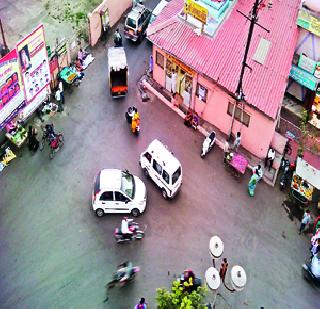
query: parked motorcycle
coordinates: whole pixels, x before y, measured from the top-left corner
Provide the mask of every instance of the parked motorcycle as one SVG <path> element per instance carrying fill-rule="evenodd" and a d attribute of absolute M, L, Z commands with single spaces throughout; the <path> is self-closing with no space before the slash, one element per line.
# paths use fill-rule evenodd
<path fill-rule="evenodd" d="M 127 284 L 132 281 L 135 277 L 136 273 L 140 272 L 140 267 L 138 266 L 133 266 L 131 262 L 126 262 L 121 264 L 117 267 L 117 271 L 113 274 L 112 279 L 109 283 L 105 284 L 107 288 L 112 288 L 116 285 L 123 286 Z"/>
<path fill-rule="evenodd" d="M 185 269 L 183 273 L 179 276 L 177 280 L 179 281 L 181 286 L 185 289 L 186 292 L 191 293 L 193 292 L 191 291 L 197 290 L 198 287 L 202 285 L 202 283 L 201 279 L 196 277 L 194 273 L 191 269 Z M 190 279 L 191 277 L 192 279 L 192 285 L 186 285 L 183 283 L 189 283 Z"/>
<path fill-rule="evenodd" d="M 213 131 L 212 131 L 209 136 L 206 137 L 203 142 L 201 154 L 200 153 L 201 158 L 205 158 L 204 157 L 213 147 L 215 142 L 216 136 L 215 132 Z"/>
<path fill-rule="evenodd" d="M 121 228 L 115 228 L 114 232 L 114 236 L 118 244 L 119 243 L 125 242 L 127 241 L 138 240 L 144 238 L 145 235 L 146 225 L 144 230 L 141 230 L 138 223 L 131 221 L 133 222 L 129 222 L 129 230 L 133 233 L 131 234 L 126 234 L 122 233 Z"/>
<path fill-rule="evenodd" d="M 291 176 L 295 166 L 294 165 L 294 164 L 289 162 L 291 161 L 287 159 L 283 159 L 281 165 L 282 174 L 280 178 L 280 190 L 283 191 L 285 190 L 287 186 L 290 181 Z"/>
<path fill-rule="evenodd" d="M 53 159 L 55 155 L 64 145 L 64 137 L 63 133 L 57 133 L 54 138 L 50 140 L 50 151 L 49 155 L 50 159 Z"/>
<path fill-rule="evenodd" d="M 196 130 L 199 124 L 199 119 L 198 114 L 194 111 L 190 109 L 189 109 L 184 119 L 184 124 L 189 127 L 191 127 Z"/>

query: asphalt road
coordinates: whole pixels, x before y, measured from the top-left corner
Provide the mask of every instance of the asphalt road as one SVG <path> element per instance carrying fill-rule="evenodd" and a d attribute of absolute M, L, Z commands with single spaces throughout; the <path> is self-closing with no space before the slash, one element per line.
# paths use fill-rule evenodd
<path fill-rule="evenodd" d="M 107 66 L 106 49 L 102 44 L 93 51 L 96 60 L 88 68 L 82 85 L 66 96 L 66 112 L 54 118 L 56 128 L 64 132 L 66 141 L 64 149 L 51 161 L 48 157 L 48 150 L 31 155 L 27 150 L 0 174 L 0 259 L 0 303 L 3 308 L 108 308 L 130 309 L 144 295 L 151 308 L 155 308 L 154 296 L 156 288 L 162 286 L 168 287 L 174 275 L 181 273 L 185 267 L 191 267 L 202 279 L 206 270 L 211 264 L 208 247 L 210 236 L 219 235 L 225 243 L 225 253 L 230 265 L 242 265 L 247 272 L 248 283 L 244 291 L 238 294 L 231 294 L 223 287 L 220 291 L 224 298 L 218 297 L 218 308 L 316 308 L 319 303 L 319 291 L 313 289 L 301 276 L 301 266 L 308 254 L 308 239 L 297 234 L 297 224 L 291 223 L 281 205 L 284 196 L 276 189 L 259 182 L 254 199 L 249 197 L 245 188 L 249 179 L 248 173 L 239 183 L 224 169 L 222 152 L 216 148 L 203 160 L 199 156 L 203 137 L 185 126 L 175 113 L 155 99 L 146 103 L 141 103 L 136 87 L 136 82 L 146 68 L 151 47 L 146 41 L 138 45 L 124 42 L 130 68 L 130 93 L 124 100 L 112 100 L 107 89 Z M 94 175 L 102 168 L 118 168 L 127 169 L 145 180 L 138 164 L 138 156 L 154 138 L 162 139 L 182 162 L 184 177 L 180 193 L 173 201 L 164 201 L 157 187 L 147 180 L 148 200 L 146 212 L 136 221 L 147 225 L 146 238 L 129 244 L 117 245 L 113 238 L 113 230 L 121 222 L 121 215 L 110 215 L 99 220 L 91 210 L 90 201 Z M 104 285 L 110 278 L 117 264 L 129 259 L 142 268 L 134 283 L 121 289 L 117 288 L 110 291 L 109 300 L 104 304 L 105 292 Z M 132 135 L 124 118 L 124 113 L 131 104 L 137 105 L 141 116 L 141 133 L 138 138 Z"/>

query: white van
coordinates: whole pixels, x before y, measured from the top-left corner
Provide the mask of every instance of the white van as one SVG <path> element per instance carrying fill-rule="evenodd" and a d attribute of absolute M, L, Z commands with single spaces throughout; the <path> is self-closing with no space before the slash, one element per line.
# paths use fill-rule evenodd
<path fill-rule="evenodd" d="M 161 0 L 157 5 L 152 12 L 151 17 L 149 22 L 149 26 L 151 25 L 156 18 L 166 6 L 168 3 L 169 2 L 165 0 Z"/>
<path fill-rule="evenodd" d="M 146 151 L 140 154 L 140 158 L 139 163 L 143 170 L 146 176 L 151 178 L 162 191 L 163 198 L 173 198 L 177 193 L 182 183 L 182 167 L 178 159 L 168 150 L 166 146 L 162 144 L 159 140 L 156 139 L 151 142 Z"/>

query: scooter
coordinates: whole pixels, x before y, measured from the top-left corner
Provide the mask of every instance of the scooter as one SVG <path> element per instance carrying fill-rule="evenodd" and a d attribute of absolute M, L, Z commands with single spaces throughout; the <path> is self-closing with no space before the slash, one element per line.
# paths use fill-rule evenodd
<path fill-rule="evenodd" d="M 129 225 L 129 230 L 133 233 L 131 234 L 123 234 L 121 230 L 121 228 L 115 228 L 114 232 L 114 236 L 118 244 L 119 243 L 125 242 L 127 241 L 138 240 L 144 238 L 145 235 L 146 225 L 144 230 L 141 230 L 137 222 L 130 222 Z"/>
<path fill-rule="evenodd" d="M 288 184 L 290 180 L 291 171 L 294 169 L 294 164 L 290 163 L 291 162 L 287 159 L 283 159 L 282 163 L 281 164 L 281 169 L 283 170 L 282 174 L 280 178 L 280 190 L 283 191 L 284 191 Z"/>
<path fill-rule="evenodd" d="M 202 151 L 200 155 L 202 159 L 211 149 L 212 149 L 215 142 L 216 136 L 215 131 L 211 132 L 209 136 L 208 136 L 204 139 L 202 147 Z"/>
<path fill-rule="evenodd" d="M 133 117 L 134 117 L 137 112 L 138 112 L 136 107 L 134 106 L 130 106 L 132 107 L 129 107 L 127 112 L 125 112 L 125 117 L 128 123 L 131 124 L 132 124 Z M 135 131 L 133 133 L 138 136 L 140 132 L 140 117 L 138 121 L 137 122 L 137 126 L 136 124 Z"/>
<path fill-rule="evenodd" d="M 120 288 L 121 287 L 127 284 L 133 280 L 138 272 L 140 271 L 140 267 L 138 266 L 132 266 L 132 262 L 126 262 L 122 264 L 120 264 L 117 268 L 117 272 L 113 273 L 112 280 L 108 283 L 106 285 L 107 288 L 112 288 L 116 285 L 119 284 Z M 126 279 L 125 275 L 128 275 Z"/>
<path fill-rule="evenodd" d="M 199 118 L 196 112 L 195 112 L 190 109 L 189 109 L 184 119 L 184 124 L 189 127 L 191 127 L 195 130 L 196 130 L 198 125 L 199 125 Z"/>

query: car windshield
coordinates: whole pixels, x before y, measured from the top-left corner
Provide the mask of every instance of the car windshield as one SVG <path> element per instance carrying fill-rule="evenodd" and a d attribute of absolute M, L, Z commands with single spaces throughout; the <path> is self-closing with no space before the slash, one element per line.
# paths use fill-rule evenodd
<path fill-rule="evenodd" d="M 125 193 L 129 198 L 134 199 L 135 191 L 135 183 L 133 175 L 130 175 L 132 174 L 126 172 L 122 172 L 121 185 L 121 191 Z"/>
<path fill-rule="evenodd" d="M 179 167 L 176 172 L 173 173 L 172 178 L 172 184 L 175 184 L 178 180 L 181 174 L 181 167 Z"/>
<path fill-rule="evenodd" d="M 135 20 L 131 18 L 127 18 L 126 24 L 127 26 L 132 28 L 136 28 L 136 20 Z"/>

